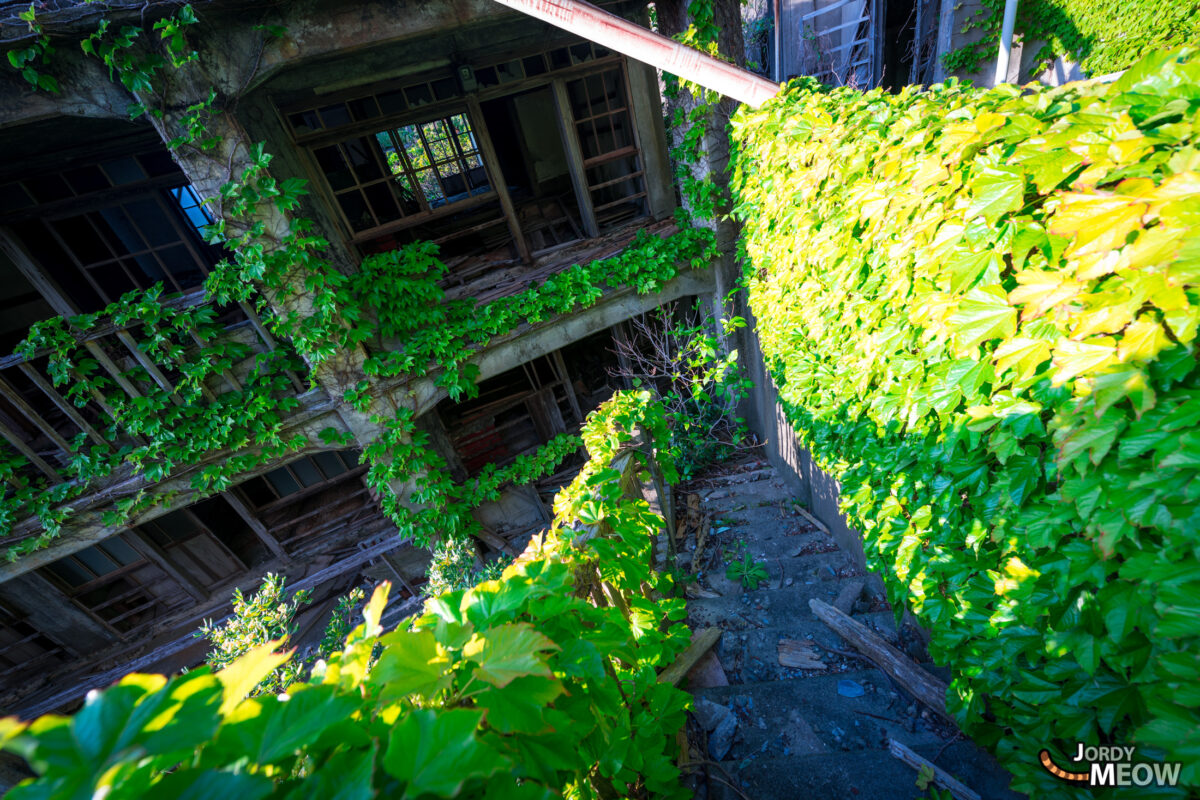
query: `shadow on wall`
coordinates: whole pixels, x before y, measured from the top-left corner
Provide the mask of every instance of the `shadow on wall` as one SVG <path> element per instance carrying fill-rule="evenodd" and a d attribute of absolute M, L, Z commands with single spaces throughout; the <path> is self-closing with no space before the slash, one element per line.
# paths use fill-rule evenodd
<path fill-rule="evenodd" d="M 1093 53 L 1094 39 L 1083 34 L 1071 18 L 1061 9 L 1046 0 L 1020 0 L 1007 82 L 1020 84 L 1035 80 L 1054 86 L 1087 77 L 1079 66 Z M 976 86 L 993 87 L 998 51 L 999 33 L 1004 7 L 1004 0 L 962 0 L 956 7 L 949 49 L 942 57 L 950 56 L 950 63 L 945 63 L 946 75 L 970 81 Z M 1046 57 L 1049 40 L 1041 36 L 1050 31 L 1071 52 L 1068 57 Z M 995 14 L 995 28 L 985 28 L 979 24 Z"/>

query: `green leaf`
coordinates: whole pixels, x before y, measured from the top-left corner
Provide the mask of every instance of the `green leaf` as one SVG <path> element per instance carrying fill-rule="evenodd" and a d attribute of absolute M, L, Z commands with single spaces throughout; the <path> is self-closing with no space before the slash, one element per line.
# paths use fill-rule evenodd
<path fill-rule="evenodd" d="M 540 653 L 559 649 L 557 644 L 525 622 L 506 625 L 475 634 L 463 649 L 463 656 L 479 664 L 474 672 L 474 676 L 502 688 L 515 678 L 532 675 L 551 677 L 550 671 Z"/>
<path fill-rule="evenodd" d="M 957 309 L 950 319 L 950 325 L 955 332 L 955 339 L 960 352 L 967 351 L 988 340 L 1009 337 L 1015 332 L 1017 313 L 1007 302 L 1007 295 L 1001 287 L 992 286 L 973 289 L 959 302 Z"/>
<path fill-rule="evenodd" d="M 534 734 L 545 732 L 550 728 L 544 712 L 552 701 L 564 692 L 564 687 L 555 679 L 535 675 L 515 678 L 504 688 L 491 686 L 473 696 L 476 706 L 485 710 L 485 722 L 491 727 L 503 733 L 515 733 Z"/>
<path fill-rule="evenodd" d="M 1024 174 L 1020 171 L 1012 168 L 985 167 L 982 171 L 971 183 L 972 202 L 966 213 L 966 219 L 982 215 L 989 225 L 994 225 L 1000 216 L 1017 210 L 1022 206 L 1025 186 Z"/>
<path fill-rule="evenodd" d="M 450 669 L 451 663 L 447 652 L 430 631 L 396 631 L 379 638 L 383 649 L 378 661 L 368 677 L 369 684 L 379 689 L 381 702 L 397 699 L 413 694 L 428 698 L 450 685 L 451 679 Z"/>
<path fill-rule="evenodd" d="M 498 752 L 477 737 L 476 731 L 483 717 L 483 712 L 468 710 L 438 710 L 416 709 L 403 718 L 392 730 L 383 760 L 385 770 L 405 785 L 403 798 L 415 798 L 425 795 L 456 797 L 468 783 L 491 776 L 511 768 L 511 763 Z"/>

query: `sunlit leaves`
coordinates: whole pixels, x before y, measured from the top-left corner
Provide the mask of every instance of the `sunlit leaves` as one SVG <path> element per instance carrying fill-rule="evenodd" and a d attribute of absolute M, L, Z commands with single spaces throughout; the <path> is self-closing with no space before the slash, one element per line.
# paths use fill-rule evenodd
<path fill-rule="evenodd" d="M 1192 144 L 1200 98 L 1200 60 L 1187 53 L 1155 55 L 1113 84 L 977 92 L 954 83 L 895 95 L 820 90 L 809 81 L 792 82 L 775 101 L 736 117 L 735 206 L 745 225 L 746 276 L 759 341 L 786 414 L 814 461 L 840 481 L 842 508 L 862 535 L 868 561 L 887 576 L 891 601 L 915 611 L 932 632 L 931 652 L 955 670 L 950 694 L 965 727 L 1010 753 L 1024 753 L 1046 741 L 1125 740 L 1162 747 L 1168 760 L 1188 760 L 1183 723 L 1196 727 L 1195 707 L 1180 715 L 1171 705 L 1197 676 L 1193 658 L 1185 677 L 1156 670 L 1158 653 L 1197 648 L 1196 608 L 1185 596 L 1200 580 L 1192 556 L 1200 495 L 1200 375 L 1194 341 L 1200 321 L 1200 161 Z M 1039 796 L 1060 787 L 1014 756 L 1015 788 Z"/>

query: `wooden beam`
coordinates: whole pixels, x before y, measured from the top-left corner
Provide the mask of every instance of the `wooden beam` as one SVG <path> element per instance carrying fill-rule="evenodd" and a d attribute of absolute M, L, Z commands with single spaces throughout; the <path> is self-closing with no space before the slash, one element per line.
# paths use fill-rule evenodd
<path fill-rule="evenodd" d="M 0 600 L 23 616 L 28 624 L 47 635 L 78 656 L 86 656 L 110 645 L 119 640 L 117 635 L 78 606 L 51 582 L 38 573 L 27 573 L 0 584 Z"/>
<path fill-rule="evenodd" d="M 269 533 L 265 526 L 253 513 L 248 506 L 234 491 L 221 492 L 221 497 L 226 501 L 254 533 L 259 540 L 276 556 L 286 562 L 292 560 L 279 541 Z"/>
<path fill-rule="evenodd" d="M 468 93 L 466 100 L 477 142 L 500 202 L 503 213 L 507 221 L 521 260 L 526 263 L 533 263 L 529 248 L 519 224 L 511 198 L 508 193 L 506 182 L 500 161 L 490 137 L 477 96 Z"/>
<path fill-rule="evenodd" d="M 568 168 L 585 233 L 590 239 L 599 236 L 599 230 L 590 194 L 574 120 L 564 79 L 556 79 L 552 83 L 560 135 L 567 158 Z"/>
<path fill-rule="evenodd" d="M 19 368 L 58 408 L 96 444 L 102 445 L 106 444 L 106 440 L 92 427 L 73 404 L 64 397 L 39 373 L 30 364 L 22 363 Z"/>
<path fill-rule="evenodd" d="M 0 226 L 0 251 L 7 255 L 17 269 L 41 295 L 51 307 L 55 313 L 65 318 L 77 315 L 79 311 L 66 297 L 55 281 L 47 274 L 43 272 L 30 252 L 12 230 L 5 226 Z"/>
<path fill-rule="evenodd" d="M 146 560 L 158 567 L 177 583 L 188 594 L 196 600 L 206 600 L 210 595 L 208 588 L 176 563 L 170 554 L 163 549 L 146 534 L 136 528 L 131 528 L 128 532 L 130 545 Z"/>
<path fill-rule="evenodd" d="M 552 358 L 564 386 L 570 406 L 577 419 L 581 424 L 584 420 L 584 416 L 577 396 L 564 358 L 561 349 L 553 351 Z"/>
<path fill-rule="evenodd" d="M 851 644 L 884 672 L 944 720 L 956 724 L 946 709 L 946 684 L 932 676 L 874 632 L 827 603 L 815 598 L 810 600 L 809 605 L 814 614 L 840 636 Z"/>
<path fill-rule="evenodd" d="M 0 393 L 24 416 L 60 449 L 65 457 L 71 453 L 71 445 L 30 406 L 15 388 L 0 376 Z"/>
<path fill-rule="evenodd" d="M 177 406 L 183 404 L 183 400 L 175 392 L 174 387 L 154 362 L 140 347 L 127 330 L 116 331 L 116 336 L 124 345 L 160 388 L 167 392 L 172 402 Z"/>
<path fill-rule="evenodd" d="M 980 795 L 956 779 L 944 770 L 916 753 L 908 747 L 894 739 L 889 738 L 889 749 L 892 755 L 919 771 L 928 770 L 932 772 L 934 782 L 951 793 L 958 800 L 982 800 Z"/>
<path fill-rule="evenodd" d="M 56 471 L 25 443 L 23 439 L 19 436 L 6 425 L 0 422 L 0 434 L 32 464 L 55 484 L 63 481 Z"/>
<path fill-rule="evenodd" d="M 658 683 L 668 683 L 678 686 L 696 664 L 721 638 L 723 630 L 717 627 L 710 627 L 693 637 L 691 644 L 679 657 L 658 676 Z"/>

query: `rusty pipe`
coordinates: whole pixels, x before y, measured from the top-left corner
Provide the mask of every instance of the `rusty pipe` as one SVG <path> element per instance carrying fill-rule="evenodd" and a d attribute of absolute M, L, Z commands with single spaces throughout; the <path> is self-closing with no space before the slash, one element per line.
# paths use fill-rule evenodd
<path fill-rule="evenodd" d="M 707 55 L 580 0 L 496 0 L 496 2 L 563 29 L 610 49 L 757 108 L 778 92 L 778 85 L 749 71 Z"/>

